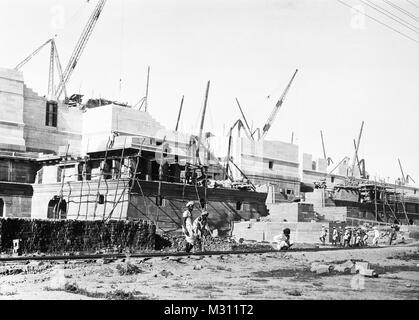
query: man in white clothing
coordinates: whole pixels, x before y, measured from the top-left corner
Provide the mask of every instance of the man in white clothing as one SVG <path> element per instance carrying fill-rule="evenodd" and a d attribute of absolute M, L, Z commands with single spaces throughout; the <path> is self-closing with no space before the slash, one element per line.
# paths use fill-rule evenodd
<path fill-rule="evenodd" d="M 193 231 L 192 216 L 192 212 L 194 207 L 194 203 L 193 201 L 189 201 L 186 205 L 187 210 L 184 211 L 182 217 L 182 229 L 186 242 L 186 244 L 185 251 L 189 253 L 193 247 L 195 243 L 195 238 L 196 238 Z"/>

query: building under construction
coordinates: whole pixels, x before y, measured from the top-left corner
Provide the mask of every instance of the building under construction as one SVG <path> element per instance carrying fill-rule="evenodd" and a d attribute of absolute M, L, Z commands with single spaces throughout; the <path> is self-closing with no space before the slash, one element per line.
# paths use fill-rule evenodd
<path fill-rule="evenodd" d="M 227 156 L 215 154 L 208 144 L 211 135 L 203 132 L 210 83 L 207 84 L 204 108 L 201 117 L 200 132 L 196 135 L 181 132 L 167 129 L 152 117 L 147 108 L 148 89 L 140 107 L 102 99 L 91 99 L 83 104 L 81 95 L 67 96 L 66 86 L 98 19 L 106 1 L 101 0 L 97 4 L 65 68 L 62 68 L 54 38 L 48 40 L 13 69 L 0 69 L 0 217 L 101 220 L 118 219 L 145 219 L 153 222 L 163 232 L 179 230 L 185 203 L 191 200 L 198 202 L 200 209 L 209 211 L 211 224 L 221 233 L 231 232 L 234 221 L 259 219 L 268 215 L 279 222 L 312 223 L 317 228 L 316 222 L 346 222 L 359 224 L 368 221 L 387 223 L 397 220 L 402 223 L 417 223 L 419 219 L 419 189 L 409 185 L 407 177 L 394 184 L 371 181 L 365 170 L 365 159 L 357 159 L 362 128 L 355 147 L 352 165 L 346 157 L 329 172 L 331 164 L 325 152 L 322 134 L 323 157 L 313 162 L 312 155 L 303 153 L 301 164 L 299 160 L 300 149 L 294 142 L 272 141 L 265 138 L 276 117 L 297 74 L 296 70 L 262 129 L 252 131 L 237 99 L 242 116 L 232 126 L 229 132 Z M 51 46 L 48 91 L 44 97 L 36 93 L 26 85 L 20 68 L 47 45 Z M 54 84 L 54 71 L 58 74 L 58 84 Z"/>

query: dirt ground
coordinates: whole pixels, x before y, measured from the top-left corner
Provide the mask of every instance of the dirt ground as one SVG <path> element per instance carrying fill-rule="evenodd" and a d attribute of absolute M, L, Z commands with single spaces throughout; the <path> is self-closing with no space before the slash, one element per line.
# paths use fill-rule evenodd
<path fill-rule="evenodd" d="M 349 299 L 419 299 L 419 241 L 408 245 L 399 245 L 383 248 L 314 252 L 278 252 L 252 255 L 194 256 L 180 258 L 122 259 L 117 260 L 75 261 L 54 262 L 0 263 L 0 299 L 175 299 Z M 370 278 L 355 274 L 332 273 L 318 274 L 309 271 L 313 262 L 332 264 L 341 263 L 348 260 L 357 261 L 367 261 L 379 274 L 378 278 Z"/>

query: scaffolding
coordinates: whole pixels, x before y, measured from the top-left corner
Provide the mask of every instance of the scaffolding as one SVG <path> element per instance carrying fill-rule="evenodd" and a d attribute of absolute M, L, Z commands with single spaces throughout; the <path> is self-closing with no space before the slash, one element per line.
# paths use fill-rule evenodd
<path fill-rule="evenodd" d="M 118 151 L 118 155 L 110 156 L 110 152 L 112 139 L 108 139 L 104 157 L 99 157 L 68 160 L 68 147 L 64 158 L 61 164 L 64 168 L 61 172 L 59 196 L 57 198 L 58 204 L 54 205 L 52 219 L 57 220 L 65 218 L 78 220 L 83 218 L 88 219 L 107 221 L 113 219 L 122 220 L 128 218 L 124 216 L 124 206 L 128 206 L 135 211 L 142 217 L 151 222 L 163 232 L 174 231 L 165 229 L 159 226 L 159 217 L 163 217 L 176 226 L 176 230 L 182 226 L 182 209 L 169 199 L 163 199 L 161 192 L 161 184 L 164 179 L 163 174 L 163 161 L 157 161 L 159 168 L 158 182 L 159 186 L 156 199 L 152 199 L 152 195 L 144 193 L 142 185 L 144 181 L 139 178 L 141 174 L 140 162 L 142 158 L 150 162 L 158 160 L 145 159 L 142 153 L 145 137 L 136 154 L 125 155 L 126 149 L 126 139 L 122 149 Z M 190 169 L 194 172 L 200 168 L 203 176 L 188 181 L 187 176 L 182 179 L 178 177 L 183 184 L 183 190 L 187 184 L 195 186 L 197 200 L 201 206 L 201 211 L 206 210 L 207 198 L 208 172 L 206 166 L 194 165 Z M 94 174 L 86 169 L 88 161 L 99 161 L 99 172 Z M 69 165 L 74 165 L 77 172 L 67 174 L 65 169 Z M 169 204 L 171 211 L 167 212 L 162 206 L 162 200 Z M 134 199 L 136 195 L 145 202 L 140 207 Z M 76 212 L 69 213 L 70 204 L 78 206 Z M 198 184 L 204 188 L 203 197 L 199 195 Z M 107 166 L 108 161 L 115 161 L 115 165 Z M 170 175 L 166 175 L 166 179 L 177 178 Z M 154 216 L 149 211 L 155 208 Z M 77 166 L 82 165 L 81 174 Z M 82 211 L 82 205 L 86 207 L 83 215 Z M 102 210 L 99 209 L 99 204 L 103 204 Z M 181 200 L 185 201 L 183 192 Z M 94 211 L 89 212 L 89 208 Z M 125 211 L 129 208 L 125 207 Z"/>
<path fill-rule="evenodd" d="M 374 180 L 374 181 L 359 186 L 360 196 L 365 203 L 372 203 L 374 207 L 375 222 L 384 219 L 389 220 L 389 213 L 397 221 L 402 220 L 398 217 L 402 214 L 408 225 L 409 221 L 408 213 L 406 209 L 404 185 L 400 185 L 400 190 L 398 190 L 397 182 L 392 185 Z"/>

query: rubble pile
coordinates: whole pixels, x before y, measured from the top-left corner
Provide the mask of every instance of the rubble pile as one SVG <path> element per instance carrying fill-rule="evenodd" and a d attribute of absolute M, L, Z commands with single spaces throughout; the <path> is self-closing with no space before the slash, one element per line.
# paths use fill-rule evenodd
<path fill-rule="evenodd" d="M 118 251 L 128 248 L 131 250 L 156 250 L 156 242 L 162 247 L 162 242 L 157 234 L 155 225 L 144 221 L 88 221 L 66 220 L 38 220 L 16 219 L 0 219 L 0 252 L 7 253 L 11 253 L 13 249 L 13 241 L 19 240 L 18 251 L 23 254 L 32 253 L 52 253 L 75 252 L 96 252 L 102 250 L 111 250 Z M 169 244 L 163 242 L 164 246 Z"/>

